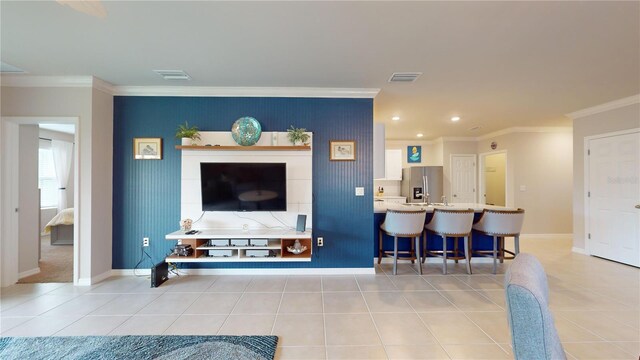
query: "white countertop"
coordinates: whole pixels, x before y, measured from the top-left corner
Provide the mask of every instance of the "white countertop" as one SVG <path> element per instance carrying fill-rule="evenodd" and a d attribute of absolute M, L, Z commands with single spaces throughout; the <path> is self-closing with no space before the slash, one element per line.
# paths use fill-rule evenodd
<path fill-rule="evenodd" d="M 425 209 L 427 213 L 432 213 L 435 208 L 448 209 L 472 209 L 477 213 L 481 212 L 485 209 L 496 210 L 516 210 L 516 208 L 482 204 L 478 203 L 453 203 L 446 206 L 431 205 L 427 206 L 422 205 L 396 204 L 391 204 L 383 202 L 374 202 L 374 213 L 385 213 L 387 209 L 403 210 L 412 209 Z"/>

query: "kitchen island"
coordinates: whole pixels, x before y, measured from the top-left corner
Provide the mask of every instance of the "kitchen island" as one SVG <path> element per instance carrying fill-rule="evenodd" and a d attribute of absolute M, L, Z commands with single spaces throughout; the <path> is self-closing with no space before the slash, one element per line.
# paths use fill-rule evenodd
<path fill-rule="evenodd" d="M 418 203 L 398 204 L 391 204 L 384 202 L 374 202 L 374 241 L 373 248 L 374 258 L 378 256 L 378 233 L 380 225 L 384 222 L 385 216 L 387 209 L 401 210 L 418 209 L 425 209 L 427 213 L 425 223 L 430 222 L 435 208 L 448 209 L 473 209 L 475 213 L 474 218 L 474 223 L 478 221 L 482 215 L 483 209 L 498 210 L 516 210 L 516 208 L 490 205 L 475 203 L 456 203 L 445 205 L 427 205 Z M 473 231 L 472 234 L 472 250 L 491 250 L 493 246 L 493 238 Z M 427 234 L 427 248 L 430 250 L 442 250 L 442 241 L 441 237 L 433 234 Z M 393 250 L 393 237 L 383 234 L 383 249 L 388 250 Z M 410 246 L 410 239 L 401 239 L 398 243 L 399 250 L 409 250 Z M 453 249 L 454 239 L 449 237 L 447 245 L 447 249 Z M 459 248 L 462 249 L 462 240 L 460 237 Z"/>

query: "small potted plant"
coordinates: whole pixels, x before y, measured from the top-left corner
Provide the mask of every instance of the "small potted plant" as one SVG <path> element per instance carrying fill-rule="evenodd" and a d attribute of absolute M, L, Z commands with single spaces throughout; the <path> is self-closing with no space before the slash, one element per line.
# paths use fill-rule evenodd
<path fill-rule="evenodd" d="M 184 125 L 179 125 L 176 131 L 176 138 L 182 139 L 182 145 L 195 145 L 196 141 L 200 140 L 200 135 L 198 127 L 194 126 L 189 126 L 187 121 Z"/>
<path fill-rule="evenodd" d="M 310 138 L 309 134 L 305 134 L 306 130 L 305 128 L 294 128 L 292 125 L 291 128 L 287 130 L 287 136 L 290 142 L 294 144 L 295 145 L 300 145 L 307 144 Z"/>

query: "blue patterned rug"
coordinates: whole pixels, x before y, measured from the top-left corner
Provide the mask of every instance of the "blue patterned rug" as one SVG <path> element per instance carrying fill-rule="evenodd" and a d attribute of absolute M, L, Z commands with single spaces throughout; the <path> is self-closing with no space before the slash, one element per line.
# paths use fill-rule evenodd
<path fill-rule="evenodd" d="M 0 359 L 85 359 L 89 360 L 100 359 L 164 359 L 168 360 L 187 359 L 245 359 L 270 360 L 274 358 L 278 339 L 276 336 L 88 336 L 86 337 L 36 337 L 14 338 L 10 337 L 0 338 Z"/>

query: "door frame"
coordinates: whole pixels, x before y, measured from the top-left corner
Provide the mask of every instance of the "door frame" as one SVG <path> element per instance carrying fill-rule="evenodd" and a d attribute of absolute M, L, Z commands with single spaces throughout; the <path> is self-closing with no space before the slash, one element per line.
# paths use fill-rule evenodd
<path fill-rule="evenodd" d="M 505 206 L 509 206 L 510 202 L 509 192 L 508 190 L 509 186 L 508 182 L 509 176 L 509 161 L 508 152 L 505 148 L 505 150 L 498 150 L 487 152 L 481 153 L 479 154 L 478 169 L 478 177 L 479 181 L 478 192 L 478 203 L 480 203 L 481 198 L 480 193 L 484 194 L 486 191 L 486 183 L 483 169 L 485 168 L 486 156 L 504 153 L 505 157 Z M 485 201 L 486 204 L 486 198 Z"/>
<path fill-rule="evenodd" d="M 62 117 L 50 116 L 26 117 L 21 116 L 15 117 L 0 117 L 0 146 L 4 147 L 7 142 L 14 141 L 8 137 L 14 132 L 7 133 L 3 131 L 5 124 L 8 126 L 33 125 L 49 123 L 62 124 L 75 124 L 74 145 L 74 159 L 73 163 L 74 175 L 74 221 L 73 284 L 78 285 L 80 270 L 79 254 L 82 245 L 90 246 L 90 239 L 80 239 L 80 232 L 80 160 L 81 156 L 79 152 L 80 146 L 80 124 L 79 117 Z M 18 280 L 18 238 L 16 234 L 18 230 L 12 217 L 14 211 L 12 202 L 2 201 L 0 208 L 0 222 L 2 229 L 0 235 L 0 248 L 3 252 L 0 256 L 0 288 L 15 284 Z M 10 195 L 19 180 L 17 172 L 8 171 L 17 164 L 18 157 L 3 157 L 5 159 L 0 166 L 0 186 L 4 195 Z"/>
<path fill-rule="evenodd" d="M 473 157 L 474 161 L 474 165 L 478 170 L 478 163 L 476 154 L 450 154 L 450 160 L 449 164 L 450 168 L 450 172 L 449 174 L 451 179 L 450 183 L 449 192 L 450 190 L 449 203 L 453 202 L 453 172 L 454 174 L 453 158 L 457 156 Z M 476 171 L 473 171 L 473 186 L 475 194 L 474 197 L 474 201 L 477 202 L 478 197 L 478 193 L 477 189 L 478 181 L 476 175 Z"/>
<path fill-rule="evenodd" d="M 588 154 L 590 147 L 590 141 L 598 139 L 636 133 L 640 133 L 640 128 L 630 129 L 605 133 L 595 135 L 585 136 L 583 143 L 583 150 L 584 166 L 583 181 L 584 187 L 583 191 L 584 211 L 583 215 L 584 219 L 584 233 L 585 253 L 591 256 L 591 239 L 589 238 L 590 230 L 590 215 L 591 209 L 590 198 L 588 194 L 590 190 L 590 157 Z"/>

